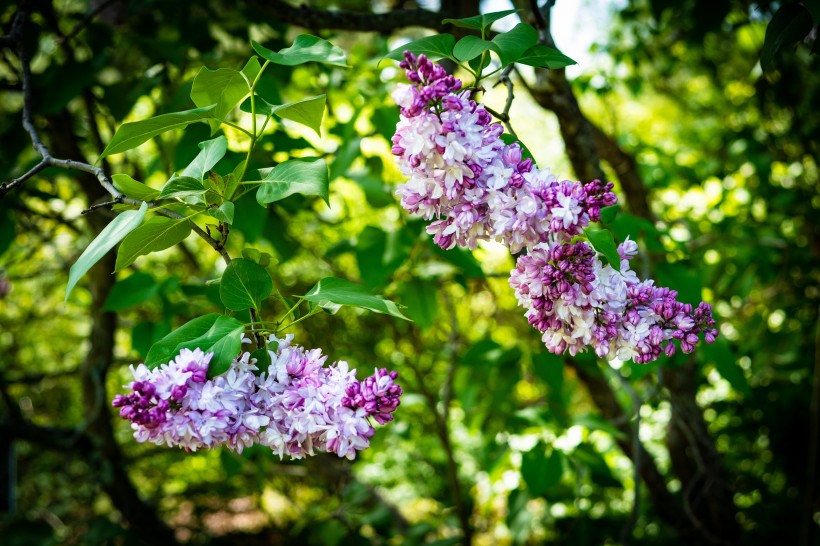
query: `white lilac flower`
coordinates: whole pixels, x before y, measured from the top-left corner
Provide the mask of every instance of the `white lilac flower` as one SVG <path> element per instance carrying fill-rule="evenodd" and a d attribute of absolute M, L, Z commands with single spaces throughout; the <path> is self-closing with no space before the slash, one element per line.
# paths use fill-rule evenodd
<path fill-rule="evenodd" d="M 301 458 L 319 451 L 331 452 L 353 460 L 357 452 L 369 447 L 369 440 L 375 432 L 370 419 L 382 425 L 392 419 L 402 391 L 394 381 L 398 374 L 382 369 L 360 383 L 344 360 L 325 367 L 326 358 L 319 349 L 307 350 L 292 343 L 293 335 L 281 339 L 271 336 L 270 365 L 256 376 L 256 361 L 246 352 L 237 357 L 227 371 L 211 379 L 207 379 L 208 366 L 213 353 L 183 349 L 175 359 L 152 370 L 142 364 L 130 368 L 135 381 L 126 386 L 133 392 L 115 396 L 113 405 L 120 408 L 120 415 L 130 421 L 137 441 L 180 447 L 192 451 L 224 445 L 238 452 L 255 444 L 266 445 L 281 457 Z"/>

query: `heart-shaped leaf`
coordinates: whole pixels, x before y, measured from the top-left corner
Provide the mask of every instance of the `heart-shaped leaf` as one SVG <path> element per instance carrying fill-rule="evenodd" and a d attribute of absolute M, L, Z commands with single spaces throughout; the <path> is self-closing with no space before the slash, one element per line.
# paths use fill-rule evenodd
<path fill-rule="evenodd" d="M 497 53 L 503 67 L 515 62 L 520 59 L 525 52 L 535 45 L 538 39 L 538 33 L 532 26 L 526 23 L 520 23 L 507 32 L 496 35 L 491 42 L 493 50 Z"/>
<path fill-rule="evenodd" d="M 305 99 L 300 101 L 278 105 L 272 104 L 257 94 L 254 100 L 256 114 L 269 116 L 274 114 L 283 119 L 287 119 L 304 125 L 314 130 L 319 136 L 326 100 L 326 95 L 321 95 Z M 246 99 L 240 107 L 242 111 L 250 113 L 251 109 L 250 99 Z"/>
<path fill-rule="evenodd" d="M 252 261 L 244 259 L 233 259 L 223 273 L 220 284 L 220 298 L 225 306 L 232 311 L 239 311 L 251 308 L 258 310 L 261 302 L 269 296 L 273 288 L 272 280 L 267 272 L 263 267 Z"/>
<path fill-rule="evenodd" d="M 424 54 L 431 60 L 435 61 L 444 58 L 448 58 L 453 59 L 453 51 L 455 43 L 455 38 L 449 34 L 437 34 L 410 42 L 399 47 L 388 53 L 384 58 L 388 59 L 399 60 L 403 60 L 404 51 L 409 51 L 416 55 Z"/>
<path fill-rule="evenodd" d="M 190 96 L 195 105 L 199 107 L 214 105 L 212 113 L 216 120 L 224 119 L 250 91 L 250 87 L 246 78 L 240 71 L 232 69 L 222 68 L 215 70 L 211 70 L 206 67 L 202 67 L 193 81 Z"/>
<path fill-rule="evenodd" d="M 213 313 L 192 320 L 167 335 L 153 345 L 148 352 L 144 363 L 150 370 L 175 358 L 183 348 L 193 349 L 198 348 L 205 352 L 214 352 L 208 371 L 208 376 L 212 377 L 227 370 L 233 360 L 239 353 L 241 349 L 241 338 L 244 331 L 244 325 L 235 318 Z"/>
<path fill-rule="evenodd" d="M 559 69 L 571 65 L 577 64 L 576 62 L 556 49 L 546 46 L 540 44 L 536 44 L 524 52 L 516 62 L 530 66 L 541 67 L 552 69 Z"/>
<path fill-rule="evenodd" d="M 308 34 L 301 34 L 295 39 L 293 45 L 278 52 L 273 52 L 255 41 L 251 42 L 254 50 L 263 58 L 277 64 L 291 66 L 311 62 L 317 62 L 334 66 L 347 67 L 345 54 L 343 50 L 324 39 Z"/>
<path fill-rule="evenodd" d="M 477 57 L 486 51 L 492 48 L 493 43 L 472 35 L 468 35 L 459 40 L 455 45 L 453 50 L 453 54 L 458 60 L 465 61 L 469 61 Z"/>
<path fill-rule="evenodd" d="M 443 19 L 442 24 L 451 24 L 457 27 L 473 29 L 479 30 L 483 33 L 496 21 L 515 13 L 520 10 L 512 9 L 478 15 L 461 19 Z"/>

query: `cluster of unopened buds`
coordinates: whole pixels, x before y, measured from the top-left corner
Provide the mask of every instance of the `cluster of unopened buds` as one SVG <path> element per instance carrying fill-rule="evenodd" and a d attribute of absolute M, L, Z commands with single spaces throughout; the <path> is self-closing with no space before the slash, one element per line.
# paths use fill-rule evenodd
<path fill-rule="evenodd" d="M 126 387 L 132 392 L 114 397 L 113 406 L 120 408 L 120 416 L 130 421 L 137 441 L 184 448 L 191 451 L 223 445 L 238 452 L 255 444 L 265 445 L 281 457 L 301 458 L 320 450 L 353 460 L 357 452 L 367 448 L 375 431 L 370 419 L 380 424 L 390 422 L 400 402 L 401 388 L 395 381 L 398 373 L 380 369 L 360 382 L 344 360 L 325 367 L 326 358 L 319 349 L 307 350 L 291 343 L 293 335 L 288 335 L 283 340 L 270 336 L 269 343 L 278 347 L 268 351 L 272 363 L 261 373 L 247 351 L 233 361 L 228 371 L 211 379 L 207 376 L 212 353 L 183 348 L 174 360 L 150 370 L 143 364 L 131 368 L 134 381 Z"/>
<path fill-rule="evenodd" d="M 461 82 L 425 57 L 407 52 L 401 64 L 411 84 L 400 84 L 392 96 L 402 111 L 391 148 L 407 181 L 397 191 L 404 209 L 432 221 L 426 229 L 444 250 L 459 246 L 475 249 L 479 240 L 495 240 L 507 245 L 512 253 L 528 252 L 519 256 L 509 281 L 530 323 L 543 334 L 542 339 L 550 352 L 575 354 L 591 346 L 599 356 L 645 363 L 676 352 L 675 340 L 686 353 L 693 351 L 701 336 L 711 344 L 717 335 L 711 309 L 706 302 L 696 307 L 678 302 L 676 291 L 655 287 L 652 280 L 640 280 L 629 267 L 629 261 L 637 252 L 637 245 L 628 239 L 619 246 L 620 271 L 604 263 L 587 241 L 574 239 L 592 222 L 599 222 L 602 208 L 617 203 L 612 183 L 560 181 L 546 169 L 538 169 L 529 158 L 524 159 L 518 143 L 506 144 L 502 141 L 503 126 L 494 122 L 485 107 L 471 99 L 471 90 L 462 90 Z"/>

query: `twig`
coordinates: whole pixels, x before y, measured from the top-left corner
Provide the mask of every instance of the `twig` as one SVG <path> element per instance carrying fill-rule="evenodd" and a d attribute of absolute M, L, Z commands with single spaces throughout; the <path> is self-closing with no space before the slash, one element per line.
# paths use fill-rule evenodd
<path fill-rule="evenodd" d="M 102 168 L 83 162 L 67 159 L 60 159 L 53 157 L 41 138 L 33 122 L 32 111 L 32 91 L 30 58 L 23 39 L 23 23 L 28 14 L 25 4 L 16 14 L 11 31 L 4 43 L 9 42 L 15 46 L 20 61 L 23 99 L 22 123 L 30 138 L 33 146 L 42 157 L 41 162 L 20 177 L 0 185 L 0 198 L 47 167 L 52 166 L 89 173 L 95 176 L 101 185 L 113 197 L 113 202 L 137 206 L 141 205 L 143 201 L 127 197 L 116 189 L 109 177 Z M 222 242 L 216 240 L 191 221 L 191 229 L 220 254 L 227 265 L 231 260 Z M 186 217 L 167 209 L 155 208 L 154 213 L 174 219 L 182 219 Z M 149 207 L 156 207 L 155 203 L 147 202 Z M 93 206 L 89 210 L 97 207 Z"/>
<path fill-rule="evenodd" d="M 119 200 L 114 200 L 112 201 L 108 201 L 96 204 L 90 206 L 86 209 L 81 212 L 82 215 L 88 214 L 88 213 L 100 208 L 116 205 L 122 202 Z"/>
<path fill-rule="evenodd" d="M 279 21 L 307 28 L 324 29 L 349 30 L 365 32 L 377 32 L 388 34 L 395 30 L 412 26 L 419 26 L 441 31 L 450 27 L 441 23 L 442 18 L 448 16 L 438 12 L 422 9 L 394 9 L 381 13 L 370 13 L 345 10 L 329 10 L 316 8 L 305 5 L 295 6 L 291 3 L 279 0 L 244 0 L 245 4 Z M 442 3 L 442 12 L 447 4 Z"/>
<path fill-rule="evenodd" d="M 490 113 L 501 119 L 505 127 L 510 134 L 516 138 L 518 138 L 511 125 L 510 118 L 510 112 L 514 97 L 514 85 L 510 77 L 510 74 L 514 68 L 514 64 L 511 64 L 502 71 L 497 82 L 493 87 L 503 83 L 507 88 L 507 97 L 504 109 L 500 117 L 491 111 Z"/>
<path fill-rule="evenodd" d="M 107 8 L 114 2 L 118 0 L 106 0 L 100 4 L 73 27 L 71 31 L 61 39 L 61 43 L 69 42 L 87 27 L 90 22 L 99 14 Z"/>

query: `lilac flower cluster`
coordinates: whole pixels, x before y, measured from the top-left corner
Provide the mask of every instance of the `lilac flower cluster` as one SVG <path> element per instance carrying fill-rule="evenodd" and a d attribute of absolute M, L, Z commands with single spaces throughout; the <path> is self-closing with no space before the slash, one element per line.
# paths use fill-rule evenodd
<path fill-rule="evenodd" d="M 281 457 L 301 458 L 319 451 L 336 453 L 340 457 L 355 458 L 356 452 L 367 448 L 375 431 L 369 418 L 381 424 L 391 421 L 403 391 L 395 381 L 398 373 L 380 369 L 360 382 L 344 360 L 325 368 L 326 358 L 319 349 L 307 350 L 292 343 L 292 334 L 283 339 L 269 338 L 278 347 L 269 351 L 271 362 L 266 371 L 257 374 L 256 361 L 246 352 L 236 359 L 224 374 L 207 380 L 207 373 L 212 353 L 183 348 L 175 359 L 151 371 L 143 364 L 131 369 L 135 381 L 127 386 L 132 392 L 115 396 L 113 406 L 120 408 L 120 416 L 130 421 L 137 441 L 185 448 L 192 451 L 224 445 L 239 452 L 254 444 L 266 445 Z"/>
<path fill-rule="evenodd" d="M 700 333 L 711 344 L 717 335 L 710 305 L 702 302 L 696 309 L 676 301 L 677 291 L 654 286 L 653 280 L 641 281 L 629 266 L 629 260 L 637 253 L 637 244 L 628 239 L 617 248 L 621 257 L 619 273 L 609 264 L 604 266 L 587 243 L 580 240 L 574 244 L 554 242 L 540 244 L 518 259 L 510 280 L 520 305 L 528 309 L 526 316 L 531 325 L 543 333 L 542 340 L 550 351 L 557 354 L 568 352 L 573 355 L 591 345 L 599 357 L 632 360 L 637 363 L 646 363 L 656 360 L 663 353 L 671 357 L 676 351 L 674 340 L 679 341 L 682 352 L 691 353 L 698 342 Z"/>
<path fill-rule="evenodd" d="M 397 190 L 403 208 L 432 222 L 427 229 L 438 245 L 446 250 L 457 245 L 475 249 L 478 240 L 494 239 L 507 245 L 515 255 L 525 248 L 529 253 L 519 257 L 509 280 L 530 323 L 543 334 L 542 339 L 551 352 L 575 354 L 591 346 L 601 358 L 616 358 L 645 363 L 676 352 L 675 340 L 686 354 L 694 350 L 701 334 L 710 344 L 717 335 L 710 305 L 702 302 L 697 308 L 678 302 L 676 291 L 655 287 L 652 280 L 641 281 L 629 267 L 629 261 L 637 252 L 637 245 L 628 239 L 620 247 L 620 272 L 602 262 L 588 242 L 572 240 L 592 222 L 600 221 L 601 208 L 616 204 L 612 183 L 559 181 L 549 171 L 536 168 L 530 159 L 523 159 L 519 144 L 504 144 L 501 124 L 494 123 L 484 107 L 470 99 L 470 90 L 461 91 L 461 83 L 422 55 L 406 53 L 401 65 L 411 83 L 399 85 L 393 96 L 402 111 L 391 149 L 403 173 L 410 179 Z"/>
<path fill-rule="evenodd" d="M 506 145 L 501 138 L 503 126 L 493 122 L 485 107 L 470 99 L 470 90 L 459 93 L 461 82 L 421 55 L 417 57 L 407 51 L 401 64 L 413 85 L 401 84 L 393 95 L 401 110 L 401 118 L 394 136 L 392 151 L 398 158 L 401 170 L 410 179 L 397 190 L 404 208 L 434 222 L 426 229 L 444 250 L 458 245 L 475 249 L 478 240 L 495 239 L 508 245 L 514 253 L 546 241 L 556 234 L 571 236 L 581 233 L 582 228 L 599 219 L 601 207 L 616 203 L 611 184 L 594 181 L 585 185 L 578 182 L 560 181 L 547 170 L 537 169 L 530 158 L 524 159 L 518 143 Z"/>

